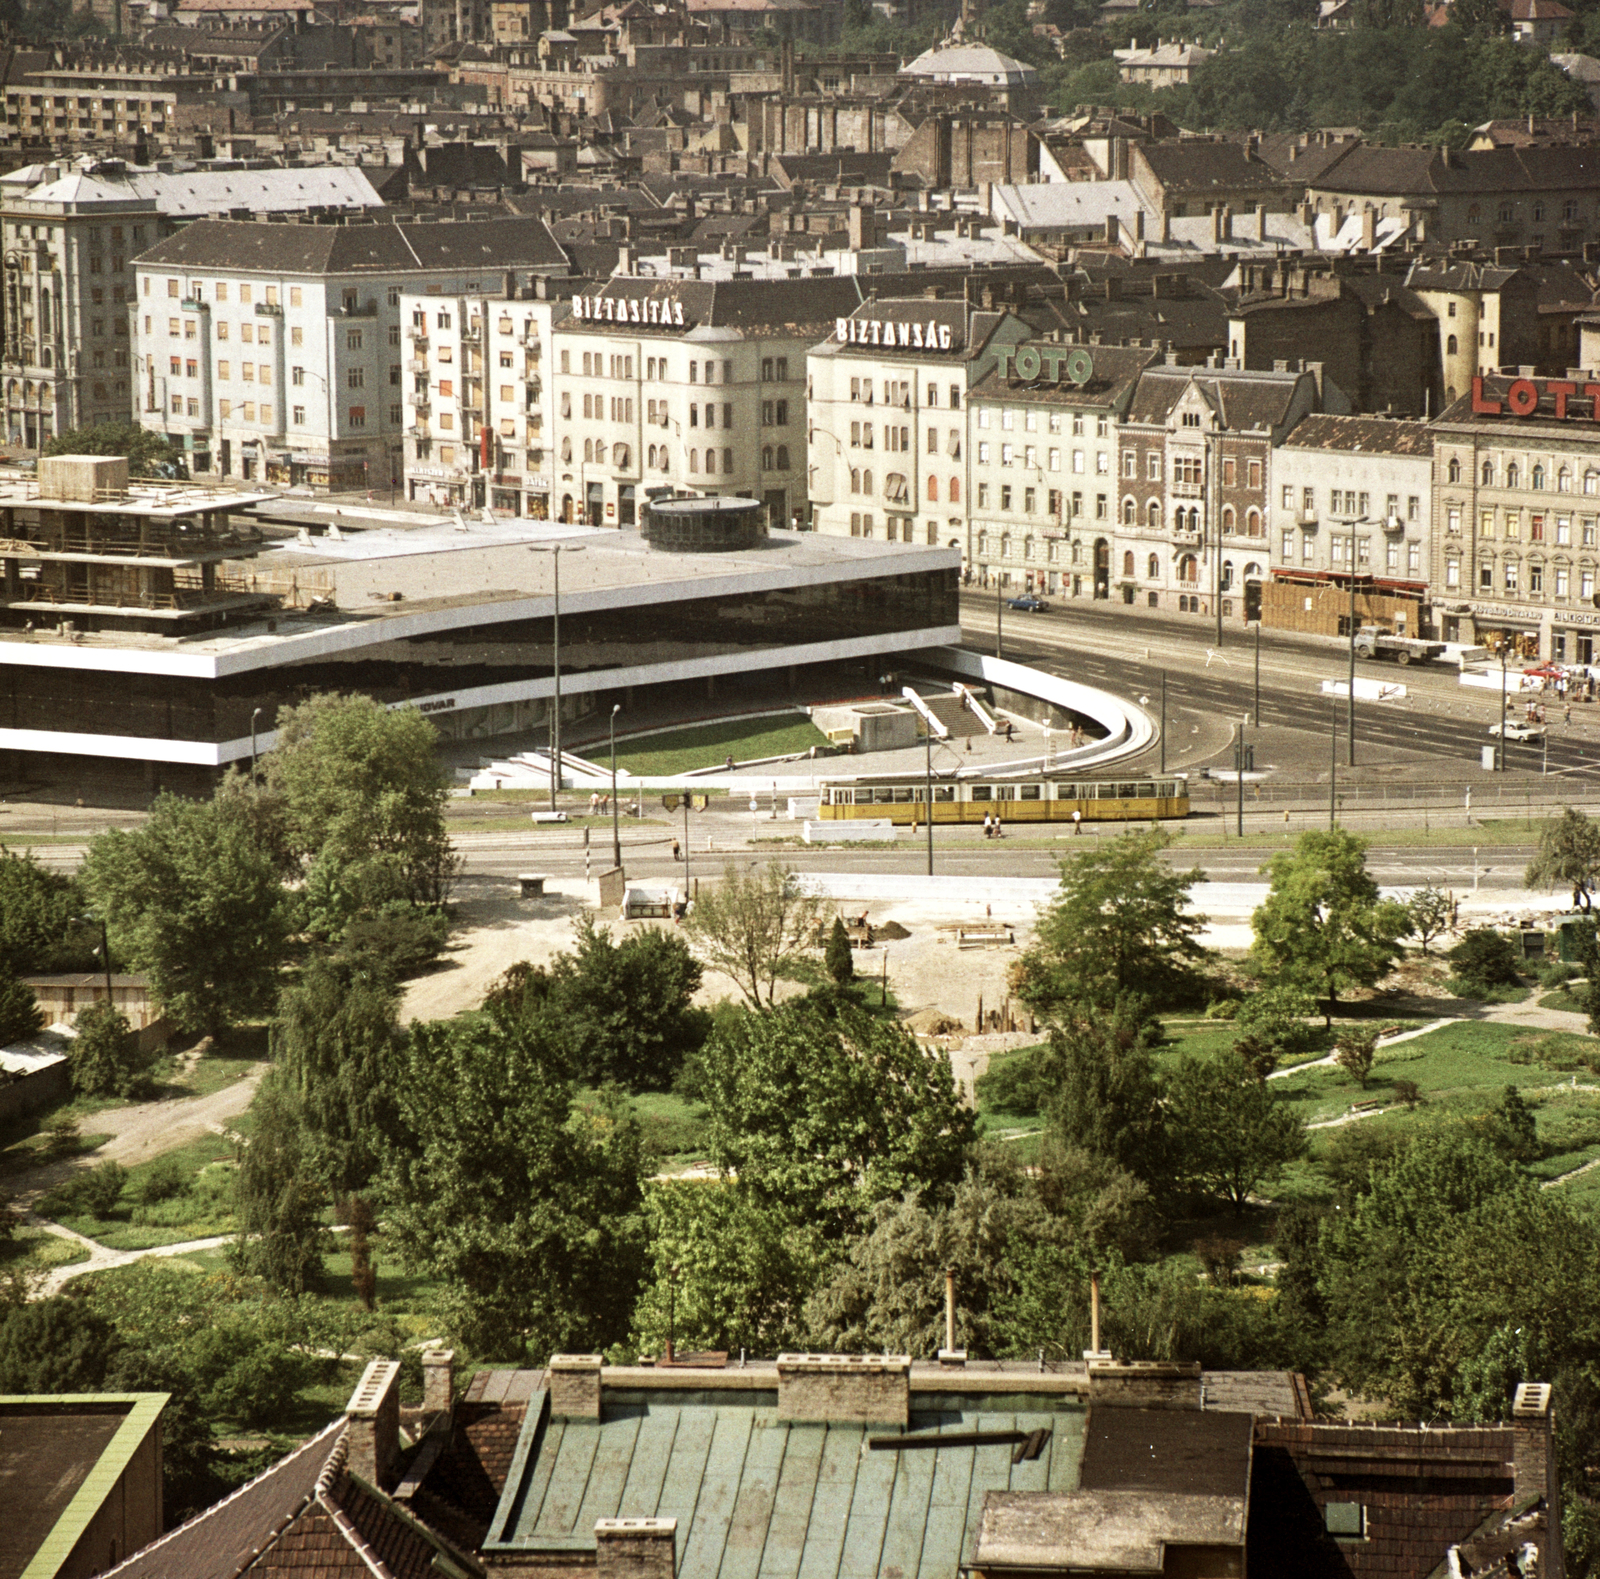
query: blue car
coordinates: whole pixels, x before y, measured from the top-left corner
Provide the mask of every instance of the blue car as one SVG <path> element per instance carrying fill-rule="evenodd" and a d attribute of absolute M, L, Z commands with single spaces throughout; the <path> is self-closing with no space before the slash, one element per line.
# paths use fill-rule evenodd
<path fill-rule="evenodd" d="M 1007 606 L 1011 609 L 1026 612 L 1042 612 L 1047 610 L 1048 604 L 1043 600 L 1029 594 L 1008 600 Z"/>

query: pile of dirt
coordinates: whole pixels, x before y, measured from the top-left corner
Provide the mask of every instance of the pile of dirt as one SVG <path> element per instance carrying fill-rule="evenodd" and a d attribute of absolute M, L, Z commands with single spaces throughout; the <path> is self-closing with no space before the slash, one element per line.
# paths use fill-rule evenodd
<path fill-rule="evenodd" d="M 911 1015 L 905 1022 L 911 1029 L 921 1035 L 938 1037 L 965 1034 L 966 1028 L 962 1021 L 936 1009 L 928 1008 Z"/>
<path fill-rule="evenodd" d="M 879 925 L 874 925 L 874 935 L 876 940 L 883 941 L 895 941 L 907 939 L 912 935 L 906 928 L 893 921 L 889 921 Z"/>

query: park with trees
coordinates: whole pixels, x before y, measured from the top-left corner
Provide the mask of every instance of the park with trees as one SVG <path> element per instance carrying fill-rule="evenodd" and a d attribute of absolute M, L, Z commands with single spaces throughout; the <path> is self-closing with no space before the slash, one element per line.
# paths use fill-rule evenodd
<path fill-rule="evenodd" d="M 476 1006 L 445 1021 L 404 1020 L 403 983 L 445 945 L 455 873 L 427 721 L 356 697 L 312 697 L 283 720 L 279 750 L 202 802 L 159 797 L 142 827 L 99 835 L 75 878 L 0 854 L 0 1017 L 27 1035 L 38 1015 L 19 977 L 47 968 L 95 968 L 102 917 L 116 966 L 140 969 L 201 1052 L 198 1077 L 219 1083 L 266 1064 L 235 1131 L 129 1166 L 93 1160 L 95 1106 L 134 1099 L 168 1079 L 112 1015 L 89 1016 L 73 1064 L 78 1116 L 29 1142 L 87 1162 L 41 1206 L 113 1247 L 180 1242 L 202 1224 L 227 1244 L 77 1279 L 52 1298 L 33 1298 L 17 1220 L 0 1211 L 0 1390 L 157 1386 L 172 1393 L 176 1510 L 204 1505 L 258 1462 L 215 1446 L 219 1430 L 283 1442 L 339 1407 L 355 1355 L 398 1354 L 418 1381 L 422 1341 L 445 1336 L 469 1363 L 531 1364 L 551 1352 L 875 1350 L 928 1354 L 942 1343 L 946 1271 L 955 1272 L 957 1340 L 976 1356 L 1073 1358 L 1088 1345 L 1090 1275 L 1103 1289 L 1103 1341 L 1121 1356 L 1303 1370 L 1320 1397 L 1337 1388 L 1413 1418 L 1495 1418 L 1521 1379 L 1555 1381 L 1575 1572 L 1592 1563 L 1600 1400 L 1597 1199 L 1600 1107 L 1581 1075 L 1600 1073 L 1600 1039 L 1465 1018 L 1428 1030 L 1437 1010 L 1394 989 L 1424 977 L 1482 1004 L 1527 996 L 1527 970 L 1487 928 L 1446 939 L 1450 906 L 1428 889 L 1401 905 L 1381 895 L 1354 834 L 1309 831 L 1271 856 L 1249 952 L 1219 957 L 1191 900 L 1202 877 L 1157 829 L 1099 838 L 1061 862 L 1061 882 L 1011 969 L 1012 990 L 1037 1027 L 1036 1044 L 994 1057 L 969 1094 L 939 1047 L 913 1033 L 878 980 L 858 975 L 843 926 L 778 863 L 729 870 L 680 928 L 577 921 L 566 949 L 507 969 Z M 1600 841 L 1571 819 L 1551 825 L 1531 878 L 1587 895 Z M 1583 1009 L 1587 992 L 1563 966 L 1542 985 Z"/>

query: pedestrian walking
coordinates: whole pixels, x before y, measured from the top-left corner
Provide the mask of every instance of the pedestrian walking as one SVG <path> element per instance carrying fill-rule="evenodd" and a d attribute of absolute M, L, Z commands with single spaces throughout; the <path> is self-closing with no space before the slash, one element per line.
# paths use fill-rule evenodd
<path fill-rule="evenodd" d="M 1074 836 L 1081 836 L 1082 818 L 1081 810 L 1075 809 L 1073 813 Z"/>

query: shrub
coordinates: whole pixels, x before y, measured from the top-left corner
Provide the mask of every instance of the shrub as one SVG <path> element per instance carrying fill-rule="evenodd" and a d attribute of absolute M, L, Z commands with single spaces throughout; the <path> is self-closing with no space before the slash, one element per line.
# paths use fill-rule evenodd
<path fill-rule="evenodd" d="M 1239 1015 L 1241 1005 L 1239 998 L 1226 997 L 1213 1000 L 1204 1010 L 1204 1018 L 1211 1020 L 1231 1021 Z"/>
<path fill-rule="evenodd" d="M 1241 1004 L 1236 1019 L 1242 1037 L 1249 1036 L 1273 1048 L 1279 1060 L 1304 1053 L 1317 1044 L 1317 1028 L 1307 1020 L 1315 1013 L 1315 1001 L 1310 994 L 1295 987 L 1284 986 L 1271 988 L 1254 993 Z"/>
<path fill-rule="evenodd" d="M 1391 1088 L 1395 1100 L 1414 1110 L 1423 1100 L 1418 1083 L 1408 1079 L 1397 1079 L 1392 1082 Z"/>
<path fill-rule="evenodd" d="M 98 1219 L 106 1219 L 116 1209 L 127 1182 L 127 1170 L 116 1162 L 107 1160 L 77 1177 L 63 1193 L 80 1211 Z"/>
<path fill-rule="evenodd" d="M 356 917 L 347 923 L 341 937 L 341 951 L 356 969 L 391 979 L 401 979 L 419 972 L 434 963 L 449 937 L 449 921 L 441 910 L 391 902 L 375 914 Z"/>
<path fill-rule="evenodd" d="M 175 1157 L 159 1157 L 140 1178 L 134 1189 L 136 1201 L 146 1206 L 169 1200 L 187 1192 L 190 1178 Z"/>
<path fill-rule="evenodd" d="M 975 1093 L 982 1108 L 1017 1114 L 1031 1114 L 1041 1111 L 1049 1095 L 1042 1059 L 1035 1048 L 993 1058 L 988 1069 L 975 1083 Z"/>
<path fill-rule="evenodd" d="M 1238 1282 L 1244 1245 L 1240 1241 L 1220 1236 L 1210 1236 L 1195 1242 L 1194 1251 L 1208 1280 L 1215 1288 L 1231 1287 Z"/>
<path fill-rule="evenodd" d="M 1560 987 L 1582 975 L 1581 969 L 1577 965 L 1549 957 L 1542 963 L 1537 972 L 1537 979 L 1542 988 L 1551 989 Z"/>
<path fill-rule="evenodd" d="M 835 916 L 824 954 L 824 968 L 836 985 L 845 986 L 854 979 L 853 955 L 850 942 L 842 918 Z"/>
<path fill-rule="evenodd" d="M 1517 954 L 1509 939 L 1491 928 L 1483 927 L 1469 930 L 1447 955 L 1454 968 L 1454 978 L 1473 995 L 1481 995 L 1502 987 L 1520 986 Z"/>
<path fill-rule="evenodd" d="M 1374 1061 L 1377 1038 L 1376 1032 L 1364 1029 L 1348 1028 L 1341 1032 L 1336 1042 L 1335 1062 L 1350 1074 L 1365 1088 Z"/>
<path fill-rule="evenodd" d="M 35 1035 L 44 1026 L 44 1019 L 32 990 L 23 982 L 15 978 L 0 977 L 0 1047 L 27 1040 Z"/>
<path fill-rule="evenodd" d="M 101 1001 L 80 1010 L 75 1023 L 76 1033 L 68 1053 L 72 1082 L 79 1094 L 133 1096 L 142 1088 L 152 1058 L 138 1049 L 137 1040 L 126 1017 L 112 1005 Z"/>

